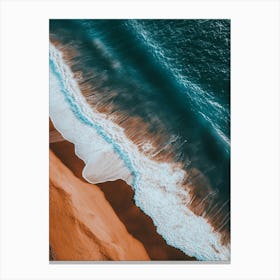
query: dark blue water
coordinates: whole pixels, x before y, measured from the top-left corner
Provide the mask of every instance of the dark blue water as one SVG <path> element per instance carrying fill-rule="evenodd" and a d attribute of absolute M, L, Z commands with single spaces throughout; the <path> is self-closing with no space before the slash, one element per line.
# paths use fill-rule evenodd
<path fill-rule="evenodd" d="M 201 171 L 208 179 L 212 187 L 218 194 L 221 205 L 229 201 L 230 189 L 230 20 L 50 20 L 50 36 L 52 41 L 58 41 L 67 48 L 77 50 L 76 54 L 69 60 L 72 70 L 79 78 L 79 83 L 89 103 L 93 105 L 99 104 L 109 116 L 116 113 L 123 115 L 122 120 L 117 123 L 123 126 L 129 136 L 139 142 L 151 135 L 159 147 L 164 147 L 163 153 L 172 155 L 174 160 L 183 164 L 186 170 L 195 168 Z M 137 127 L 130 122 L 133 116 L 146 123 L 145 127 L 138 123 Z M 229 213 L 229 202 L 226 206 Z"/>

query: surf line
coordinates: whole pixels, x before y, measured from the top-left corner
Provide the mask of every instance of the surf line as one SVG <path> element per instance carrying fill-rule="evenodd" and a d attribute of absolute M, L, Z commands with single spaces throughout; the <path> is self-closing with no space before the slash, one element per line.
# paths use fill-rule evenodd
<path fill-rule="evenodd" d="M 96 131 L 108 144 L 112 145 L 113 149 L 121 158 L 131 173 L 133 178 L 132 183 L 133 188 L 137 188 L 139 182 L 141 178 L 140 174 L 134 167 L 129 157 L 121 148 L 111 137 L 107 135 L 103 128 L 99 125 L 95 123 L 83 114 L 79 106 L 74 99 L 69 93 L 65 84 L 65 82 L 60 73 L 58 68 L 56 64 L 52 58 L 51 53 L 49 53 L 49 61 L 50 69 L 57 79 L 59 83 L 61 91 L 63 95 L 71 110 L 77 119 L 86 125 L 91 127 L 96 130 Z"/>

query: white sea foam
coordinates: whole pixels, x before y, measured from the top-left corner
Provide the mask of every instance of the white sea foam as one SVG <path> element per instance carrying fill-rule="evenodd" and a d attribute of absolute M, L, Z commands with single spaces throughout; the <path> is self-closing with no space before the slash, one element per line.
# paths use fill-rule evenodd
<path fill-rule="evenodd" d="M 220 234 L 215 232 L 203 217 L 197 216 L 185 205 L 190 201 L 190 196 L 181 186 L 185 175 L 185 171 L 172 164 L 155 162 L 139 152 L 138 147 L 126 137 L 123 129 L 114 123 L 104 114 L 98 112 L 89 106 L 82 95 L 70 69 L 63 60 L 62 54 L 50 43 L 50 117 L 55 127 L 66 139 L 74 144 L 76 153 L 85 163 L 83 174 L 84 178 L 91 183 L 97 183 L 122 179 L 133 187 L 135 194 L 134 198 L 136 205 L 152 218 L 158 233 L 162 235 L 168 244 L 180 249 L 188 255 L 193 256 L 200 260 L 214 261 L 221 260 L 230 260 L 230 246 L 223 246 L 220 241 Z"/>

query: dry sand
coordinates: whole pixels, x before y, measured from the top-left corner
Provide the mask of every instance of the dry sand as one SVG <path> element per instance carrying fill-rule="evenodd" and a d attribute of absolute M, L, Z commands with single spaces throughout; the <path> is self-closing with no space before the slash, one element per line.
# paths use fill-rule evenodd
<path fill-rule="evenodd" d="M 50 151 L 50 243 L 52 251 L 52 255 L 55 260 L 149 260 L 149 257 L 144 247 L 140 242 L 130 235 L 123 224 L 119 219 L 99 188 L 96 186 L 83 182 L 78 178 Z"/>

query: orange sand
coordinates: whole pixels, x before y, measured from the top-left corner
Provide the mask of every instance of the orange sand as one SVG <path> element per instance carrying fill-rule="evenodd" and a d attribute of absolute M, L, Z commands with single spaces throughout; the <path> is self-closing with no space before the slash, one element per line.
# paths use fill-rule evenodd
<path fill-rule="evenodd" d="M 50 232 L 51 258 L 58 260 L 149 260 L 149 256 L 142 244 L 128 233 L 125 227 L 119 219 L 99 188 L 96 186 L 83 182 L 72 173 L 51 151 L 50 154 Z"/>

